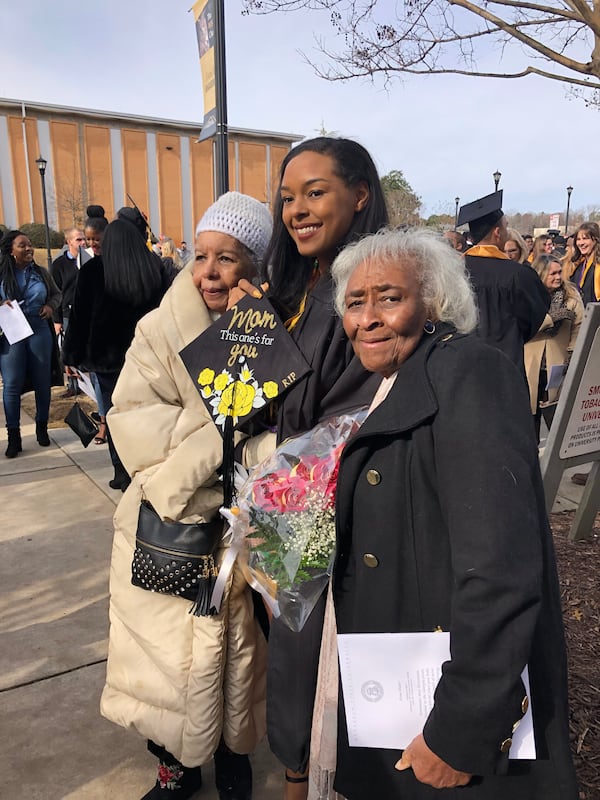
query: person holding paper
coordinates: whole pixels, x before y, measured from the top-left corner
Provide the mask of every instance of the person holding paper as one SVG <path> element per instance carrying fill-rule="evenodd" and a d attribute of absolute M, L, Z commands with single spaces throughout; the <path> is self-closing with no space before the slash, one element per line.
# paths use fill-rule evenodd
<path fill-rule="evenodd" d="M 110 629 L 107 674 L 101 704 L 101 714 L 119 725 L 137 730 L 148 742 L 148 749 L 158 758 L 158 778 L 143 800 L 187 800 L 202 785 L 202 766 L 213 758 L 219 800 L 251 800 L 252 774 L 248 756 L 264 735 L 266 641 L 255 618 L 251 593 L 242 572 L 236 567 L 226 589 L 221 612 L 213 616 L 190 615 L 190 603 L 179 597 L 145 591 L 131 584 L 132 566 L 140 501 L 145 498 L 163 520 L 206 523 L 219 518 L 224 486 L 218 475 L 223 459 L 223 440 L 179 354 L 226 311 L 230 290 L 242 278 L 252 279 L 268 245 L 272 224 L 269 210 L 253 197 L 229 191 L 209 207 L 198 224 L 194 258 L 182 270 L 157 309 L 141 318 L 113 394 L 113 406 L 108 416 L 109 429 L 132 481 L 117 509 L 110 579 Z M 225 555 L 226 547 L 219 547 L 219 562 Z"/>
<path fill-rule="evenodd" d="M 542 254 L 533 261 L 532 267 L 539 275 L 551 298 L 549 311 L 539 331 L 524 347 L 524 359 L 530 394 L 531 407 L 539 442 L 539 437 L 542 411 L 541 403 L 551 404 L 557 400 L 558 386 L 546 388 L 553 368 L 561 366 L 567 368 L 574 349 L 577 337 L 583 318 L 584 308 L 581 296 L 573 284 L 563 279 L 563 268 L 559 259 L 554 255 Z"/>
<path fill-rule="evenodd" d="M 34 334 L 10 345 L 5 336 L 0 336 L 0 371 L 3 383 L 3 399 L 8 435 L 8 444 L 5 454 L 6 458 L 15 458 L 22 450 L 20 423 L 21 395 L 28 377 L 33 385 L 36 405 L 36 437 L 39 445 L 45 447 L 50 445 L 47 429 L 51 395 L 53 356 L 57 347 L 51 322 L 54 312 L 60 305 L 61 293 L 47 269 L 35 264 L 33 246 L 28 237 L 18 230 L 6 231 L 0 242 L 0 303 L 19 303 Z"/>
<path fill-rule="evenodd" d="M 346 248 L 332 264 L 337 309 L 362 366 L 384 378 L 366 420 L 342 454 L 337 490 L 337 550 L 332 582 L 338 634 L 365 634 L 376 633 L 449 631 L 451 657 L 443 666 L 432 709 L 419 735 L 394 750 L 349 746 L 343 694 L 339 696 L 336 790 L 351 800 L 431 800 L 436 797 L 464 797 L 473 800 L 577 800 L 578 794 L 569 745 L 566 662 L 559 589 L 527 392 L 520 372 L 504 353 L 473 336 L 478 314 L 462 258 L 428 229 L 383 231 Z M 528 664 L 537 760 L 509 761 L 511 737 L 530 704 L 520 675 Z M 391 706 L 383 697 L 380 714 Z"/>

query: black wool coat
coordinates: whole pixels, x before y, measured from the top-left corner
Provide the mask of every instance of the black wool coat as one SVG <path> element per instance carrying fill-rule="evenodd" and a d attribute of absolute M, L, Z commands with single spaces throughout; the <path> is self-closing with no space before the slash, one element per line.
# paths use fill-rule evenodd
<path fill-rule="evenodd" d="M 336 789 L 350 800 L 456 798 L 476 800 L 577 800 L 577 790 L 568 742 L 566 664 L 559 590 L 526 387 L 520 374 L 504 354 L 472 336 L 460 336 L 443 324 L 401 366 L 388 397 L 374 410 L 343 452 L 337 492 L 338 553 L 332 582 L 339 633 L 449 631 L 452 659 L 446 663 L 423 734 L 428 746 L 451 766 L 476 776 L 467 788 L 437 791 L 418 782 L 411 769 L 399 773 L 393 768 L 402 751 L 349 748 L 341 692 Z M 529 667 L 538 760 L 510 761 L 501 749 L 523 712 L 524 689 L 520 676 L 526 663 Z"/>
<path fill-rule="evenodd" d="M 56 284 L 62 293 L 62 297 L 60 305 L 55 310 L 53 316 L 53 321 L 62 325 L 63 319 L 69 317 L 71 307 L 73 303 L 79 272 L 79 268 L 77 264 L 77 259 L 70 258 L 66 252 L 56 258 L 52 263 L 50 270 L 53 278 Z"/>
<path fill-rule="evenodd" d="M 104 283 L 104 270 L 101 256 L 96 256 L 81 266 L 70 315 L 69 324 L 63 346 L 63 361 L 67 365 L 101 373 L 119 372 L 123 365 L 126 353 L 133 339 L 137 323 L 144 315 L 158 306 L 172 279 L 163 272 L 163 286 L 143 306 L 133 306 L 105 292 Z"/>

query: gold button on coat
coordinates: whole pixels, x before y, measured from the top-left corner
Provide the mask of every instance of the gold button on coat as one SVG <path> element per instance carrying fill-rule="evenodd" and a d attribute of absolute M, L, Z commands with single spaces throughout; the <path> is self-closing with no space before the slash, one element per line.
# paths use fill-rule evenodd
<path fill-rule="evenodd" d="M 378 566 L 379 562 L 378 558 L 374 554 L 368 553 L 363 554 L 363 562 L 367 567 L 374 568 Z"/>
<path fill-rule="evenodd" d="M 521 710 L 524 716 L 527 712 L 529 707 L 529 701 L 528 696 L 525 696 L 522 701 L 521 708 Z"/>
<path fill-rule="evenodd" d="M 375 486 L 381 482 L 381 475 L 376 469 L 371 469 L 367 471 L 366 477 L 369 484 Z"/>
<path fill-rule="evenodd" d="M 508 753 L 512 744 L 512 738 L 509 737 L 502 742 L 500 746 L 500 751 L 503 753 Z"/>

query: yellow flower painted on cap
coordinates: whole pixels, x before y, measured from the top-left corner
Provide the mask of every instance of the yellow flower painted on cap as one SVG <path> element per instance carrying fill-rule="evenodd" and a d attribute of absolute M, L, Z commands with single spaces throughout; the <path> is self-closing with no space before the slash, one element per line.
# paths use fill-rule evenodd
<path fill-rule="evenodd" d="M 218 413 L 227 416 L 242 417 L 247 415 L 253 409 L 253 403 L 256 392 L 253 386 L 240 381 L 236 381 L 225 388 L 222 393 L 220 401 L 217 409 Z"/>
<path fill-rule="evenodd" d="M 216 378 L 214 382 L 214 386 L 216 391 L 222 392 L 227 386 L 231 380 L 231 376 L 226 372 L 221 372 Z"/>
<path fill-rule="evenodd" d="M 208 398 L 212 396 L 212 390 L 210 386 L 206 384 L 201 390 L 201 396 L 204 398 Z"/>
<path fill-rule="evenodd" d="M 278 384 L 273 381 L 266 381 L 263 385 L 263 393 L 268 399 L 272 399 L 278 395 Z"/>
<path fill-rule="evenodd" d="M 215 374 L 213 369 L 208 368 L 204 368 L 200 373 L 198 377 L 198 383 L 202 386 L 206 386 L 212 382 Z"/>

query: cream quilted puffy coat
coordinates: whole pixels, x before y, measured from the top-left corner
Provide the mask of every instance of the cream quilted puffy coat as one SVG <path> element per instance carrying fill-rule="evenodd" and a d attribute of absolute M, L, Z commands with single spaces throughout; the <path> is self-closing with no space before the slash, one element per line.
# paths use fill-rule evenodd
<path fill-rule="evenodd" d="M 180 274 L 158 308 L 147 315 L 139 323 L 113 396 L 114 406 L 109 415 L 109 425 L 120 455 L 133 480 L 117 508 L 110 576 L 110 634 L 106 682 L 101 699 L 101 713 L 110 720 L 160 744 L 187 767 L 200 766 L 212 757 L 222 736 L 227 746 L 237 753 L 251 753 L 265 733 L 266 642 L 254 618 L 252 598 L 241 573 L 235 568 L 219 614 L 210 618 L 189 615 L 190 602 L 149 592 L 131 585 L 131 567 L 139 506 L 142 492 L 162 518 L 181 521 L 206 521 L 215 518 L 223 497 L 216 473 L 222 459 L 222 440 L 177 353 L 213 322 L 191 278 L 191 267 Z"/>

